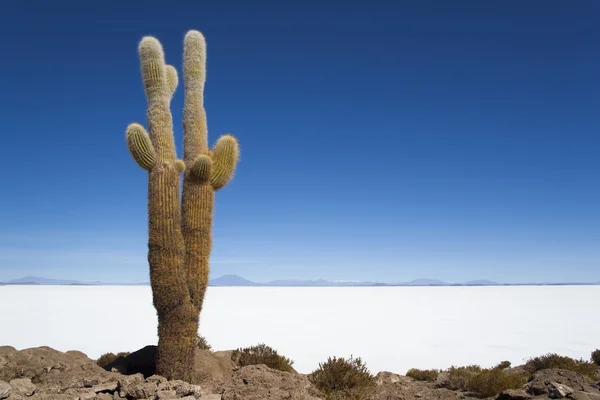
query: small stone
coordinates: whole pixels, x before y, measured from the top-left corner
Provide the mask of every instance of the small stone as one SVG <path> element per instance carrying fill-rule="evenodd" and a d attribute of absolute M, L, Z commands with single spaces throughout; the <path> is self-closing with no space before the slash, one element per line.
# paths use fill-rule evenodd
<path fill-rule="evenodd" d="M 17 378 L 19 379 L 14 379 L 9 382 L 15 392 L 27 396 L 31 396 L 36 391 L 36 387 L 29 378 Z"/>
<path fill-rule="evenodd" d="M 200 397 L 202 394 L 202 390 L 201 386 L 197 385 L 193 385 L 183 381 L 179 380 L 175 380 L 170 382 L 172 388 L 176 391 L 177 395 L 181 397 L 188 396 Z"/>
<path fill-rule="evenodd" d="M 131 384 L 126 387 L 126 394 L 131 397 L 135 399 L 148 399 L 153 398 L 157 388 L 157 384 L 150 382 L 144 383 L 135 383 Z"/>
<path fill-rule="evenodd" d="M 85 391 L 83 392 L 79 392 L 79 400 L 95 400 L 96 396 L 96 393 L 92 391 Z"/>
<path fill-rule="evenodd" d="M 10 384 L 4 381 L 0 381 L 0 399 L 3 399 L 8 398 L 12 391 L 12 388 Z"/>
<path fill-rule="evenodd" d="M 89 388 L 95 386 L 93 385 L 97 385 L 99 383 L 97 379 L 84 379 L 83 382 L 83 387 Z"/>
<path fill-rule="evenodd" d="M 576 391 L 568 397 L 571 399 L 576 400 L 600 400 L 600 394 L 594 393 L 588 393 L 581 391 Z"/>
<path fill-rule="evenodd" d="M 163 390 L 161 391 L 157 391 L 156 395 L 156 399 L 159 400 L 173 399 L 177 398 L 177 394 L 175 390 Z"/>
<path fill-rule="evenodd" d="M 222 396 L 219 394 L 209 394 L 201 397 L 202 400 L 222 400 Z"/>
<path fill-rule="evenodd" d="M 92 389 L 95 393 L 104 392 L 113 392 L 117 390 L 119 385 L 118 382 L 109 382 L 102 384 L 93 386 Z"/>
<path fill-rule="evenodd" d="M 145 380 L 148 382 L 153 382 L 157 384 L 167 382 L 167 380 L 166 378 L 159 375 L 152 375 Z"/>
<path fill-rule="evenodd" d="M 500 393 L 500 395 L 494 400 L 527 400 L 532 398 L 532 396 L 525 391 L 524 390 L 520 390 L 508 389 Z"/>
<path fill-rule="evenodd" d="M 574 390 L 568 386 L 560 384 L 556 382 L 551 382 L 550 385 L 549 397 L 551 398 L 558 399 L 564 398 L 574 393 Z"/>

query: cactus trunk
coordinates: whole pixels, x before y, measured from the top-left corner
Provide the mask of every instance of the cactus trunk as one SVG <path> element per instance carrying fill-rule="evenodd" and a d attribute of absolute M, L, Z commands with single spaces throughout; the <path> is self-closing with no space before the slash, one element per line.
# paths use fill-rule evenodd
<path fill-rule="evenodd" d="M 177 160 L 174 142 L 170 102 L 178 83 L 177 73 L 174 67 L 165 64 L 162 46 L 154 37 L 146 37 L 140 42 L 139 51 L 144 88 L 148 102 L 147 117 L 149 132 L 137 123 L 129 125 L 126 132 L 126 142 L 131 154 L 140 167 L 148 171 L 148 226 L 149 230 L 148 255 L 153 302 L 158 316 L 158 355 L 155 372 L 171 380 L 178 379 L 193 383 L 195 377 L 194 364 L 200 313 L 208 284 L 210 251 L 212 246 L 212 223 L 215 191 L 226 185 L 232 178 L 238 159 L 238 141 L 230 135 L 224 135 L 217 142 L 213 150 L 208 149 L 206 119 L 203 103 L 203 93 L 205 78 L 206 48 L 204 37 L 198 31 L 189 31 L 184 40 L 184 75 L 185 91 L 184 118 L 184 160 Z M 184 171 L 183 195 L 180 202 L 180 175 Z"/>

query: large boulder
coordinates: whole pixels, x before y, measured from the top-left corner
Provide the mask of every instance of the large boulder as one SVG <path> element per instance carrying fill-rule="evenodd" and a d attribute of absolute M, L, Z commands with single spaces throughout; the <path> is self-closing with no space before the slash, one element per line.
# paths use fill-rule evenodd
<path fill-rule="evenodd" d="M 535 372 L 525 387 L 526 391 L 533 395 L 546 395 L 558 398 L 564 393 L 564 397 L 569 396 L 576 391 L 598 394 L 600 394 L 600 387 L 594 384 L 590 384 L 589 379 L 582 375 L 573 371 L 558 369 L 546 369 Z"/>
<path fill-rule="evenodd" d="M 315 387 L 311 384 L 306 375 L 290 372 L 284 372 L 272 369 L 262 364 L 260 365 L 252 365 L 239 368 L 229 379 L 223 379 L 216 383 L 214 388 L 210 391 L 214 393 L 220 393 L 223 400 L 320 400 L 319 393 Z"/>
<path fill-rule="evenodd" d="M 0 400 L 88 400 L 153 399 L 163 400 L 180 398 L 190 400 L 200 398 L 217 400 L 221 397 L 198 386 L 181 381 L 169 381 L 165 378 L 156 375 L 145 377 L 141 373 L 126 375 L 116 372 L 105 371 L 83 353 L 76 351 L 61 352 L 47 347 L 32 348 L 18 351 L 4 347 L 0 349 Z"/>
<path fill-rule="evenodd" d="M 194 382 L 199 384 L 212 381 L 216 379 L 223 379 L 231 376 L 236 368 L 235 364 L 231 359 L 231 352 L 218 352 L 214 353 L 208 350 L 196 349 L 195 360 L 196 366 Z M 123 374 L 135 374 L 140 373 L 146 378 L 156 373 L 156 368 L 157 346 L 147 346 L 124 357 L 119 358 L 105 366 L 106 371 L 119 372 Z"/>
<path fill-rule="evenodd" d="M 2 362 L 0 366 L 0 380 L 16 383 L 20 390 L 28 391 L 27 387 L 27 381 L 36 386 L 43 385 L 50 385 L 61 389 L 65 389 L 77 386 L 78 382 L 89 381 L 108 381 L 117 379 L 108 372 L 101 368 L 83 353 L 76 351 L 61 352 L 45 346 L 16 351 L 1 351 Z"/>
<path fill-rule="evenodd" d="M 440 382 L 425 382 L 417 381 L 412 378 L 388 372 L 379 372 L 375 377 L 375 387 L 371 399 L 374 400 L 422 400 L 426 399 L 445 400 L 457 400 L 466 398 L 464 394 L 441 387 Z"/>

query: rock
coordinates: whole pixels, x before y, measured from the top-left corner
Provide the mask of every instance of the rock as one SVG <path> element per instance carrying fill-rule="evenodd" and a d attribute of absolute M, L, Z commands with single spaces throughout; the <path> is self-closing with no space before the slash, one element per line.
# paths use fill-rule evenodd
<path fill-rule="evenodd" d="M 496 400 L 528 400 L 532 398 L 533 397 L 524 390 L 520 390 L 508 389 L 509 390 L 505 390 L 499 394 Z"/>
<path fill-rule="evenodd" d="M 380 372 L 375 377 L 376 385 L 369 399 L 374 400 L 378 400 L 382 399 L 389 400 L 427 400 L 431 399 L 442 400 L 453 400 L 464 399 L 465 397 L 462 393 L 453 391 L 441 386 L 440 381 L 428 382 L 417 381 L 412 378 L 395 374 L 388 372 Z M 443 377 L 441 379 L 448 379 Z"/>
<path fill-rule="evenodd" d="M 36 387 L 29 378 L 18 378 L 10 381 L 9 383 L 12 387 L 14 391 L 20 394 L 27 396 L 31 396 L 36 391 Z"/>
<path fill-rule="evenodd" d="M 534 373 L 529 383 L 526 384 L 525 389 L 529 394 L 536 395 L 550 395 L 553 390 L 556 389 L 556 384 L 566 386 L 573 391 L 580 391 L 600 394 L 600 390 L 596 387 L 588 383 L 588 379 L 582 375 L 573 371 L 558 369 L 548 369 L 544 370 L 541 370 Z M 555 395 L 560 395 L 557 391 Z"/>
<path fill-rule="evenodd" d="M 131 383 L 125 388 L 125 392 L 126 396 L 131 397 L 134 399 L 148 399 L 153 397 L 157 389 L 157 384 L 152 382 L 146 382 L 142 383 Z"/>
<path fill-rule="evenodd" d="M 436 387 L 441 388 L 446 388 L 448 387 L 450 383 L 449 378 L 450 374 L 446 371 L 441 371 L 438 375 L 434 381 Z"/>
<path fill-rule="evenodd" d="M 95 400 L 114 400 L 114 399 L 113 395 L 106 393 L 97 393 Z"/>
<path fill-rule="evenodd" d="M 174 381 L 173 386 L 178 396 L 189 396 L 200 397 L 202 394 L 202 389 L 200 386 L 191 384 L 181 381 Z"/>
<path fill-rule="evenodd" d="M 157 384 L 167 382 L 168 380 L 164 377 L 157 375 L 153 375 L 147 378 L 146 379 L 147 382 L 152 382 Z"/>
<path fill-rule="evenodd" d="M 90 390 L 87 391 L 79 392 L 79 400 L 94 400 L 96 397 L 96 393 Z"/>
<path fill-rule="evenodd" d="M 231 352 L 213 352 L 206 350 L 196 349 L 195 360 L 196 365 L 194 374 L 193 383 L 201 383 L 217 379 L 231 377 L 235 369 L 236 365 L 231 359 Z M 147 346 L 126 356 L 109 363 L 105 368 L 108 371 L 112 371 L 129 374 L 140 373 L 146 378 L 150 377 L 155 374 L 156 357 L 157 353 L 157 346 Z"/>
<path fill-rule="evenodd" d="M 3 399 L 8 398 L 12 391 L 12 388 L 10 384 L 4 381 L 0 380 L 0 400 Z"/>
<path fill-rule="evenodd" d="M 116 382 L 107 382 L 109 383 L 100 384 L 93 386 L 92 389 L 95 393 L 108 392 L 115 392 L 118 388 L 120 383 Z"/>
<path fill-rule="evenodd" d="M 232 378 L 222 381 L 217 390 L 212 390 L 213 393 L 220 391 L 222 400 L 281 400 L 285 399 L 294 400 L 318 400 L 319 393 L 304 375 L 274 370 L 264 365 L 249 365 L 241 368 L 235 372 Z"/>
<path fill-rule="evenodd" d="M 380 386 L 386 384 L 400 383 L 409 384 L 414 381 L 412 378 L 389 372 L 383 371 L 378 373 L 375 377 L 375 381 L 376 385 Z"/>
<path fill-rule="evenodd" d="M 175 390 L 163 390 L 161 391 L 157 391 L 156 394 L 156 400 L 160 400 L 173 399 L 177 398 L 177 394 Z"/>
<path fill-rule="evenodd" d="M 549 397 L 555 399 L 560 399 L 564 398 L 568 396 L 574 392 L 574 390 L 568 386 L 564 385 L 554 382 L 550 382 L 549 389 Z"/>
<path fill-rule="evenodd" d="M 2 359 L 2 364 L 0 368 L 0 380 L 12 381 L 18 379 L 29 379 L 35 386 L 35 393 L 31 399 L 44 398 L 50 395 L 56 395 L 63 394 L 69 389 L 84 388 L 95 382 L 104 383 L 118 380 L 117 375 L 107 372 L 82 353 L 77 351 L 61 352 L 45 346 L 15 351 L 10 348 L 2 348 L 0 352 Z M 17 386 L 28 385 L 23 381 L 18 381 Z M 73 394 L 75 400 L 80 396 Z M 22 387 L 26 391 L 30 389 Z"/>
<path fill-rule="evenodd" d="M 209 394 L 201 397 L 202 400 L 222 400 L 222 396 L 219 394 Z"/>
<path fill-rule="evenodd" d="M 568 397 L 571 399 L 576 400 L 600 400 L 600 394 L 594 393 L 589 393 L 581 391 L 576 391 Z"/>

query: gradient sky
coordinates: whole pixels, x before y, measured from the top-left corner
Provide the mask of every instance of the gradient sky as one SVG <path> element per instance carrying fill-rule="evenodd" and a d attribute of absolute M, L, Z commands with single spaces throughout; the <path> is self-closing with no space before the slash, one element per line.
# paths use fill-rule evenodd
<path fill-rule="evenodd" d="M 124 141 L 125 126 L 136 121 L 145 124 L 146 106 L 136 46 L 144 35 L 153 35 L 162 42 L 168 61 L 181 71 L 183 38 L 188 29 L 202 30 L 208 42 L 206 102 L 211 145 L 223 133 L 235 133 L 241 144 L 241 159 L 234 182 L 217 194 L 211 275 L 236 274 L 258 281 L 285 278 L 359 279 L 392 282 L 434 277 L 452 282 L 483 278 L 504 282 L 543 281 L 600 281 L 600 2 L 594 0 L 470 1 L 388 1 L 337 2 L 332 0 L 274 1 L 47 1 L 3 0 L 0 12 L 0 95 L 0 180 L 0 281 L 31 275 L 92 281 L 147 281 L 147 176 L 130 157 Z M 180 86 L 172 104 L 176 145 L 181 155 L 183 91 Z"/>

